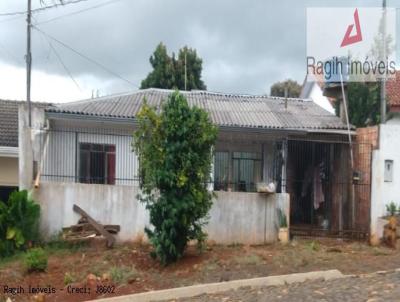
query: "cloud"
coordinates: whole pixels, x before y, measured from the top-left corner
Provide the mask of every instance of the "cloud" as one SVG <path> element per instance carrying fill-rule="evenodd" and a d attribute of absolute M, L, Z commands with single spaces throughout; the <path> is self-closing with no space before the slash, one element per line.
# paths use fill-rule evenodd
<path fill-rule="evenodd" d="M 209 90 L 227 92 L 250 93 L 269 93 L 269 86 L 275 82 L 290 78 L 301 82 L 305 75 L 306 7 L 331 5 L 340 6 L 359 5 L 361 1 L 307 0 L 282 0 L 278 1 L 254 0 L 210 0 L 196 1 L 174 0 L 117 0 L 112 3 L 96 9 L 58 19 L 38 26 L 42 30 L 107 67 L 138 85 L 150 70 L 149 57 L 159 42 L 164 42 L 170 52 L 177 52 L 179 48 L 185 45 L 196 48 L 203 61 L 203 78 Z M 47 77 L 46 84 L 38 86 L 41 80 L 33 79 L 34 96 L 39 100 L 53 97 L 64 102 L 82 96 L 89 97 L 93 89 L 100 89 L 103 94 L 113 93 L 136 89 L 54 42 L 52 44 L 73 76 L 85 92 L 79 92 L 60 63 L 49 45 L 49 41 L 38 32 L 33 30 L 33 69 L 43 77 Z M 6 17 L 0 17 L 0 61 L 19 70 L 24 68 L 23 60 L 26 46 L 26 25 L 23 17 L 11 21 L 3 22 Z M 107 0 L 88 1 L 35 14 L 34 23 L 38 23 L 107 2 Z M 0 12 L 25 10 L 26 0 L 0 1 Z M 20 93 L 25 81 L 19 80 L 18 90 L 13 93 L 7 88 L 7 95 L 24 98 Z M 61 90 L 50 92 L 53 80 Z M 0 97 L 5 97 L 5 91 L 0 83 Z M 376 5 L 376 1 L 363 1 L 362 4 Z M 1 69 L 0 78 L 6 78 L 6 71 Z M 33 7 L 39 7 L 39 0 L 33 0 Z"/>

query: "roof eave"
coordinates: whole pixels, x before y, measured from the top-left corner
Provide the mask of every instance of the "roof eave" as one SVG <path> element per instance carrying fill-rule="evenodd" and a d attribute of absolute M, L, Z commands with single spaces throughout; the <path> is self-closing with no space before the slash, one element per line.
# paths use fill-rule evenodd
<path fill-rule="evenodd" d="M 18 147 L 2 146 L 0 146 L 0 157 L 18 158 L 19 154 L 19 150 Z"/>
<path fill-rule="evenodd" d="M 336 134 L 348 134 L 348 130 L 336 129 L 318 129 L 296 128 L 283 128 L 261 127 L 238 126 L 236 125 L 219 125 L 220 130 L 238 131 L 259 132 L 270 132 L 290 134 L 302 134 L 313 133 Z M 121 124 L 132 125 L 137 125 L 137 120 L 133 118 L 106 116 L 92 115 L 76 113 L 69 113 L 61 112 L 47 111 L 46 114 L 47 118 L 55 120 L 81 120 L 99 122 L 109 122 Z M 351 133 L 353 135 L 356 133 L 352 130 Z"/>
<path fill-rule="evenodd" d="M 93 115 L 77 113 L 68 113 L 62 112 L 46 111 L 46 117 L 51 120 L 80 120 L 100 122 L 109 122 L 123 124 L 132 125 L 136 124 L 136 119 L 134 118 L 107 116 Z"/>

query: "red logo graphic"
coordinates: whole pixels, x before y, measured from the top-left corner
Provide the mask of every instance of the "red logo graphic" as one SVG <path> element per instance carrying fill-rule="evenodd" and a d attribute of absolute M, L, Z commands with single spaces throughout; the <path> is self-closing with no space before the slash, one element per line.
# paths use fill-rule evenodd
<path fill-rule="evenodd" d="M 348 26 L 346 33 L 341 44 L 341 48 L 342 47 L 352 44 L 362 41 L 362 34 L 359 19 L 358 10 L 356 9 L 354 13 L 354 22 L 355 24 L 352 24 Z M 355 25 L 356 29 L 356 34 L 352 36 L 351 35 L 354 25 Z"/>

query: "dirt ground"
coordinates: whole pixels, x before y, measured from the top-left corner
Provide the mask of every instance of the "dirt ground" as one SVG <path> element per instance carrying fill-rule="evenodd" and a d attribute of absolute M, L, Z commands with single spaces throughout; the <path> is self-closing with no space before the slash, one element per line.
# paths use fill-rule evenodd
<path fill-rule="evenodd" d="M 193 246 L 189 248 L 184 258 L 177 263 L 166 267 L 160 266 L 158 262 L 152 259 L 149 254 L 151 247 L 145 245 L 131 244 L 120 245 L 110 250 L 106 249 L 103 242 L 95 242 L 89 245 L 68 247 L 45 247 L 50 257 L 47 271 L 43 273 L 27 273 L 23 265 L 22 255 L 0 260 L 0 302 L 9 297 L 14 301 L 32 301 L 35 294 L 31 292 L 38 288 L 55 293 L 44 293 L 45 301 L 84 301 L 102 297 L 122 295 L 160 289 L 206 283 L 319 270 L 337 269 L 346 274 L 357 274 L 391 269 L 400 267 L 400 247 L 396 250 L 383 247 L 373 247 L 357 242 L 345 242 L 337 240 L 295 240 L 286 246 L 280 244 L 257 246 L 247 246 L 237 245 L 227 246 L 211 245 L 200 255 Z"/>

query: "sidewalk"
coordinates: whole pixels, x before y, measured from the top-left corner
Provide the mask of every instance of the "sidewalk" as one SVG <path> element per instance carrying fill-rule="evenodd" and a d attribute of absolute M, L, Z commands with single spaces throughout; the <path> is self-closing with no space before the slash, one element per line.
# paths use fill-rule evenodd
<path fill-rule="evenodd" d="M 284 286 L 288 284 L 294 284 L 309 281 L 313 281 L 322 280 L 326 281 L 338 279 L 345 277 L 342 273 L 337 270 L 330 270 L 328 271 L 320 271 L 304 273 L 276 276 L 231 281 L 226 282 L 203 284 L 185 287 L 156 291 L 142 293 L 124 296 L 115 297 L 97 300 L 100 302 L 137 302 L 169 300 L 173 300 L 185 298 L 190 298 L 201 295 L 204 297 L 211 294 L 225 292 L 230 293 L 235 290 L 239 290 L 245 287 L 250 289 L 255 288 L 278 286 Z"/>

